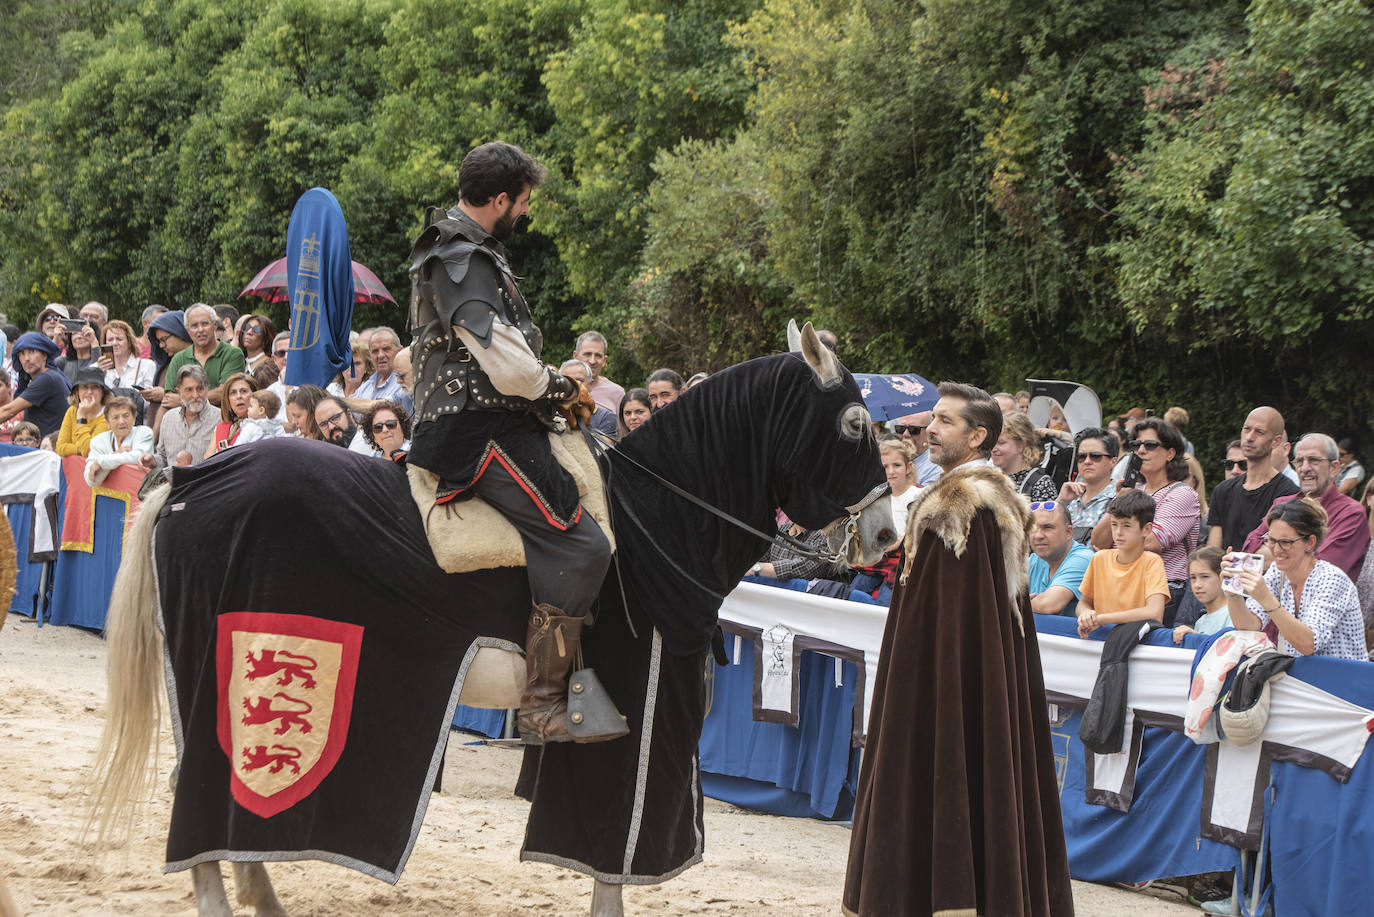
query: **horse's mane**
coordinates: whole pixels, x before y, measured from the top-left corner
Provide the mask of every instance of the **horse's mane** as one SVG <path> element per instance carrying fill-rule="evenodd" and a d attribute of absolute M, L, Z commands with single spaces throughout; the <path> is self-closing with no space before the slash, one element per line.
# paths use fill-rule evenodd
<path fill-rule="evenodd" d="M 716 507 L 767 533 L 775 529 L 772 509 L 781 503 L 768 470 L 778 463 L 778 444 L 790 403 L 801 399 L 816 377 L 797 354 L 778 354 L 746 362 L 716 373 L 658 411 L 610 451 L 608 464 L 612 515 L 619 547 L 617 564 L 634 618 L 648 617 L 662 630 L 668 648 L 687 653 L 699 648 L 704 622 L 713 622 L 724 595 L 734 588 L 743 569 L 767 551 L 768 543 L 718 519 L 670 491 L 641 470 L 640 465 Z"/>

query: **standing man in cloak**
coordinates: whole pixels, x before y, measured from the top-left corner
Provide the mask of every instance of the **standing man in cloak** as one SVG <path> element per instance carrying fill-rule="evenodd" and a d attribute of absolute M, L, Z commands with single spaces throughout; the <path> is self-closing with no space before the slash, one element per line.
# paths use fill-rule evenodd
<path fill-rule="evenodd" d="M 871 917 L 941 915 L 952 917 L 1072 917 L 1073 904 L 1038 646 L 1027 591 L 1029 506 L 987 459 L 1001 432 L 1002 409 L 985 391 L 970 385 L 944 382 L 927 431 L 931 457 L 943 470 L 939 481 L 922 491 L 911 507 L 900 575 L 886 622 L 857 797 L 843 900 L 844 913 Z"/>
<path fill-rule="evenodd" d="M 528 211 L 532 191 L 544 181 L 545 169 L 519 146 L 493 141 L 469 151 L 460 165 L 458 206 L 436 212 L 412 250 L 413 384 L 417 423 L 407 461 L 438 476 L 436 507 L 478 496 L 502 513 L 519 531 L 525 551 L 533 605 L 526 638 L 527 679 L 517 719 L 523 740 L 536 744 L 573 739 L 567 709 L 568 681 L 579 650 L 581 634 L 609 563 L 611 546 L 595 521 L 582 510 L 574 478 L 554 459 L 548 438 L 555 410 L 590 417 L 592 401 L 585 388 L 541 361 L 542 337 L 518 288 L 502 243 Z M 624 733 L 577 736 L 578 741 L 608 740 Z"/>

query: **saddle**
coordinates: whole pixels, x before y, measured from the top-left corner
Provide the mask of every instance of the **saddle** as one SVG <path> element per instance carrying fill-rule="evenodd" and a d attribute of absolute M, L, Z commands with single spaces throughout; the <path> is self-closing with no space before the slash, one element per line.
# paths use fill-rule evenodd
<path fill-rule="evenodd" d="M 419 509 L 436 563 L 447 572 L 460 573 L 499 567 L 526 566 L 523 544 L 516 528 L 498 511 L 477 497 L 438 509 L 434 505 L 438 479 L 433 472 L 406 464 L 411 493 Z M 468 668 L 458 702 L 471 707 L 498 709 L 518 708 L 526 678 L 525 659 L 517 652 L 484 645 L 477 651 Z M 610 526 L 604 485 L 593 453 L 579 430 L 548 434 L 554 457 L 575 479 L 582 506 L 602 528 L 614 551 L 615 543 Z"/>
<path fill-rule="evenodd" d="M 448 573 L 461 573 L 500 567 L 526 566 L 526 560 L 522 541 L 516 528 L 497 510 L 476 496 L 436 509 L 434 505 L 438 480 L 437 474 L 408 463 L 406 467 L 412 495 L 420 512 L 436 563 Z M 615 550 L 615 544 L 610 526 L 604 485 L 594 455 L 580 431 L 570 430 L 564 433 L 549 433 L 553 457 L 574 477 L 582 506 L 600 526 Z"/>

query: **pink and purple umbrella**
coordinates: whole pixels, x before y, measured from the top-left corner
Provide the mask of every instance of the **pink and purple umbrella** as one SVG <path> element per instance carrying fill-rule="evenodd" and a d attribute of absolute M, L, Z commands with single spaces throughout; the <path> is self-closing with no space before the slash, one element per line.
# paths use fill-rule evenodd
<path fill-rule="evenodd" d="M 258 296 L 270 303 L 285 301 L 287 297 L 287 258 L 282 258 L 264 267 L 240 293 L 239 298 L 250 295 Z M 384 285 L 371 270 L 355 261 L 351 261 L 354 292 L 354 302 L 359 303 L 397 303 Z"/>

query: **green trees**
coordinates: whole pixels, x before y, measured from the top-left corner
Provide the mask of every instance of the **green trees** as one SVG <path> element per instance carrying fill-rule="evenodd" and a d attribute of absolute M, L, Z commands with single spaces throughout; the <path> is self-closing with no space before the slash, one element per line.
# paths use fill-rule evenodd
<path fill-rule="evenodd" d="M 178 0 L 150 6 L 112 0 L 102 4 L 16 3 L 0 37 L 0 309 L 22 320 L 50 299 L 104 298 L 127 318 L 148 302 L 227 301 L 261 264 L 279 256 L 292 203 L 312 184 L 331 187 L 349 219 L 354 252 L 404 300 L 408 249 L 427 204 L 453 204 L 460 156 L 475 144 L 500 137 L 526 146 L 550 165 L 550 180 L 511 247 L 554 355 L 592 326 L 614 338 L 621 376 L 659 365 L 711 369 L 778 347 L 786 317 L 810 317 L 840 332 L 845 360 L 857 370 L 912 370 L 1016 388 L 1027 375 L 1076 378 L 1095 387 L 1111 406 L 1186 404 L 1218 440 L 1229 436 L 1245 404 L 1275 401 L 1303 428 L 1368 429 L 1363 353 L 1374 301 L 1374 97 L 1371 10 L 1362 0 L 1173 0 L 1145 5 L 1117 0 L 926 0 L 685 0 L 502 0 L 455 6 L 435 0 Z M 399 310 L 372 310 L 358 319 L 403 324 Z"/>

